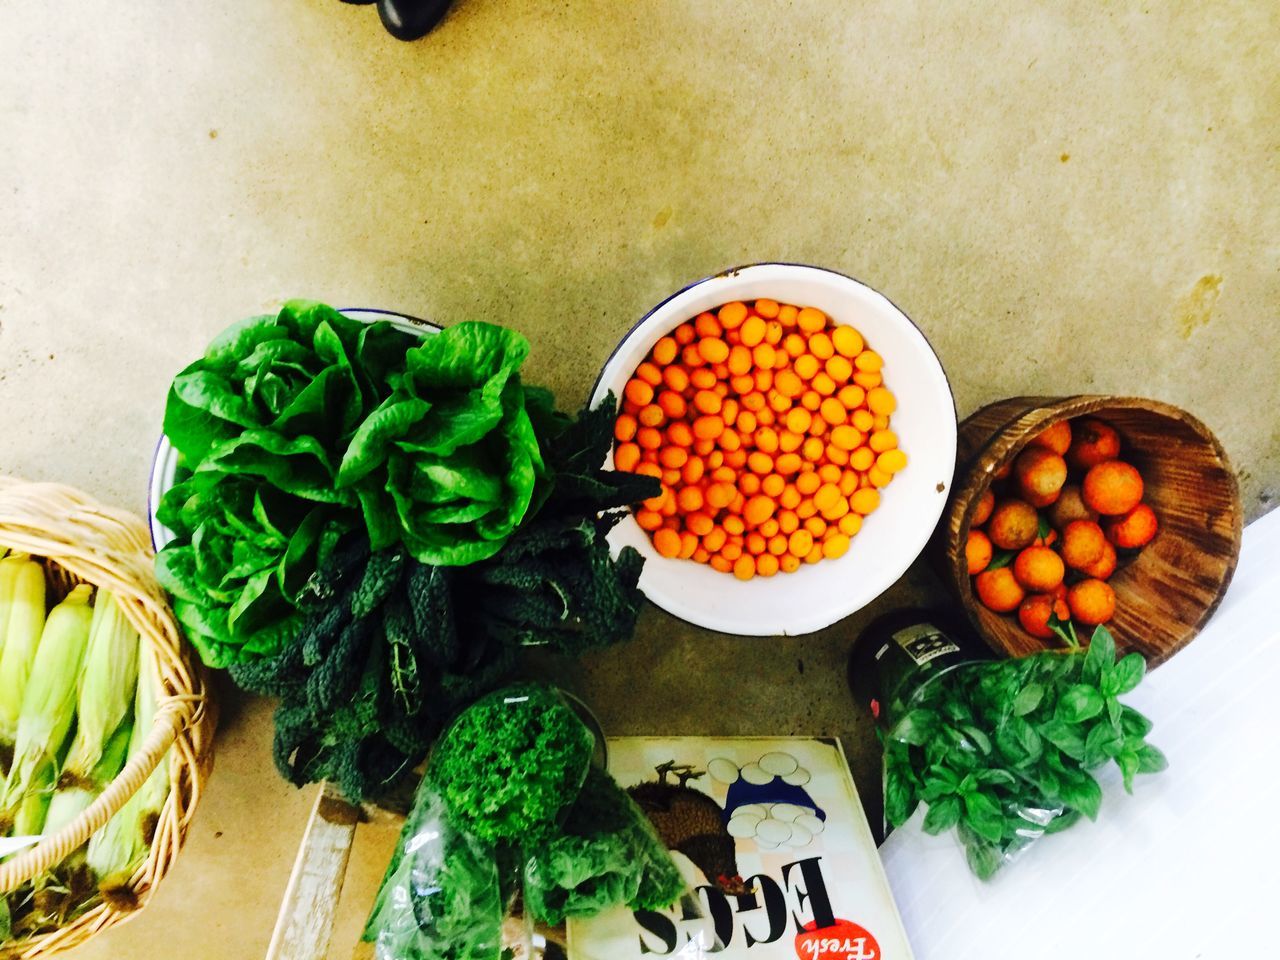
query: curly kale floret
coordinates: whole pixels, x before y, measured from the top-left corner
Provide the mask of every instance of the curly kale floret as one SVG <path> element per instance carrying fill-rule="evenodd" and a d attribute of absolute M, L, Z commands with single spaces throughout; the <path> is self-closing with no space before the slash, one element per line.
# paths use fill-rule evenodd
<path fill-rule="evenodd" d="M 526 867 L 524 893 L 526 905 L 538 920 L 556 926 L 569 917 L 589 917 L 620 904 L 633 909 L 660 910 L 678 900 L 686 885 L 682 876 L 641 810 L 607 773 L 592 767 L 560 833 L 531 851 Z"/>
<path fill-rule="evenodd" d="M 564 810 L 574 801 L 586 775 L 594 746 L 593 735 L 560 696 L 546 686 L 529 683 L 507 687 L 482 698 L 465 711 L 440 739 L 429 763 L 428 778 L 439 787 L 454 822 L 471 834 L 486 841 L 517 840 L 529 843 L 550 835 Z"/>

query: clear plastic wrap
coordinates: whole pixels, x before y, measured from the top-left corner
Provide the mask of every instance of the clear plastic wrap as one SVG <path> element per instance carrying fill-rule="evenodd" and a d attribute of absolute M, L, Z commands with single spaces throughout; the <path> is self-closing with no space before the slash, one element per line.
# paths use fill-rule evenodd
<path fill-rule="evenodd" d="M 450 821 L 444 801 L 432 784 L 425 782 L 416 797 L 393 861 L 385 876 L 366 930 L 366 939 L 374 941 L 377 960 L 494 960 L 501 954 L 503 922 L 507 907 L 500 889 L 498 860 L 493 845 L 457 830 Z"/>
<path fill-rule="evenodd" d="M 367 924 L 364 938 L 374 943 L 377 960 L 493 960 L 536 956 L 534 927 L 556 927 L 570 917 L 592 916 L 612 909 L 657 910 L 689 898 L 687 883 L 643 813 L 606 772 L 591 764 L 597 739 L 557 690 L 524 683 L 486 696 L 460 715 L 437 744 Z M 702 912 L 691 905 L 695 920 Z"/>
<path fill-rule="evenodd" d="M 524 873 L 524 898 L 526 907 L 539 921 L 555 926 L 572 917 L 591 916 L 619 904 L 635 909 L 660 909 L 673 904 L 685 890 L 685 882 L 650 823 L 633 801 L 605 772 L 592 768 L 560 834 L 530 850 Z"/>
<path fill-rule="evenodd" d="M 1164 769 L 1164 755 L 1144 741 L 1151 722 L 1116 699 L 1139 684 L 1145 667 L 1136 653 L 1117 661 L 1114 642 L 1105 628 L 1098 628 L 1089 647 L 1045 652 L 1014 660 L 965 660 L 960 645 L 938 643 L 946 634 L 927 623 L 893 630 L 874 656 L 877 696 L 869 701 L 879 722 L 884 751 L 885 818 L 893 828 L 902 825 L 922 803 L 928 808 L 922 828 L 935 835 L 954 828 L 965 849 L 971 872 L 984 881 L 1020 855 L 1040 837 L 1066 829 L 1083 817 L 1096 818 L 1102 791 L 1091 771 L 1109 760 L 1119 765 L 1129 790 L 1135 774 Z M 931 629 L 928 659 L 912 658 L 912 646 L 925 637 L 925 626 Z"/>

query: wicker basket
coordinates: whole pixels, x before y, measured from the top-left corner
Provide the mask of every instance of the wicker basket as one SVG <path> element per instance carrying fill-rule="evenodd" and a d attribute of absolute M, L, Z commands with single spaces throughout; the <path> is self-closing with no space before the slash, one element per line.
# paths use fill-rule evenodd
<path fill-rule="evenodd" d="M 152 645 L 164 692 L 143 750 L 78 818 L 54 835 L 0 865 L 0 893 L 7 893 L 50 868 L 81 846 L 137 791 L 157 764 L 167 757 L 171 789 L 162 809 L 149 855 L 131 878 L 132 903 L 100 903 L 58 930 L 0 947 L 0 957 L 38 958 L 79 945 L 98 932 L 129 919 L 147 901 L 176 858 L 211 766 L 215 712 L 207 695 L 204 668 L 189 654 L 153 572 L 153 557 L 146 525 L 133 515 L 102 506 L 72 488 L 0 477 L 0 546 L 44 559 L 52 597 L 59 599 L 76 583 L 84 582 L 112 590 L 131 625 Z"/>

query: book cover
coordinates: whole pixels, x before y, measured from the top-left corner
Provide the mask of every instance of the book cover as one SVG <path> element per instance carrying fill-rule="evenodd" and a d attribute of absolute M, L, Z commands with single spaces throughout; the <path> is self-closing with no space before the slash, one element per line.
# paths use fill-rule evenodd
<path fill-rule="evenodd" d="M 649 960 L 656 957 L 693 958 L 714 956 L 720 960 L 911 960 L 911 953 L 839 741 L 833 739 L 795 738 L 622 737 L 608 739 L 609 771 L 645 811 L 688 880 L 692 893 L 684 902 L 662 912 L 618 910 L 567 925 L 568 960 Z"/>

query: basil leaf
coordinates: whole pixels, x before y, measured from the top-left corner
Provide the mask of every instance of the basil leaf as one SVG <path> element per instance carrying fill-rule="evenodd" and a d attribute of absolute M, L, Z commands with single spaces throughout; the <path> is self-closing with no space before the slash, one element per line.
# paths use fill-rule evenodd
<path fill-rule="evenodd" d="M 1115 761 L 1122 773 L 1124 788 L 1128 794 L 1132 794 L 1134 777 L 1140 766 L 1140 760 L 1136 752 L 1125 748 L 1116 755 Z"/>
<path fill-rule="evenodd" d="M 1108 696 L 1106 700 L 1107 716 L 1113 728 L 1118 732 L 1123 733 L 1122 724 L 1122 706 L 1114 696 Z"/>
<path fill-rule="evenodd" d="M 1098 690 L 1085 684 L 1076 684 L 1067 688 L 1057 704 L 1055 717 L 1070 724 L 1091 719 L 1102 712 L 1105 706 L 1105 700 Z"/>
<path fill-rule="evenodd" d="M 1057 833 L 1066 829 L 1078 822 L 1081 816 L 1079 812 L 1073 809 L 1069 809 L 1051 819 L 1044 829 L 1046 835 Z"/>
<path fill-rule="evenodd" d="M 971 725 L 964 725 L 961 729 L 970 742 L 984 755 L 992 753 L 992 745 L 990 740 L 986 734 L 975 726 Z"/>
<path fill-rule="evenodd" d="M 959 821 L 961 813 L 961 801 L 955 797 L 949 797 L 930 804 L 923 823 L 924 831 L 932 835 L 936 835 L 955 826 Z"/>
<path fill-rule="evenodd" d="M 1082 670 L 1082 680 L 1087 683 L 1099 684 L 1104 671 L 1114 663 L 1116 653 L 1114 639 L 1108 630 L 1099 624 L 1095 629 L 1087 649 Z"/>
<path fill-rule="evenodd" d="M 966 823 L 978 836 L 997 844 L 1002 838 L 1004 829 L 1004 820 L 999 806 L 987 795 L 978 791 L 964 793 L 964 807 Z"/>
<path fill-rule="evenodd" d="M 1139 653 L 1130 653 L 1119 661 L 1111 672 L 1104 680 L 1102 687 L 1104 694 L 1111 696 L 1122 695 L 1131 691 L 1139 685 L 1145 673 L 1146 665 L 1145 661 Z"/>
<path fill-rule="evenodd" d="M 885 816 L 890 825 L 895 828 L 899 827 L 909 819 L 917 805 L 910 785 L 894 766 L 886 770 L 885 785 Z"/>
<path fill-rule="evenodd" d="M 1128 736 L 1134 736 L 1145 737 L 1153 728 L 1152 722 L 1138 711 L 1122 703 L 1120 707 L 1120 721 L 1122 732 Z"/>
<path fill-rule="evenodd" d="M 1003 857 L 998 849 L 979 840 L 974 840 L 965 844 L 967 862 L 972 872 L 981 880 L 989 880 L 999 869 L 1003 862 Z"/>
<path fill-rule="evenodd" d="M 1168 761 L 1165 755 L 1157 748 L 1149 744 L 1144 744 L 1136 750 L 1139 762 L 1138 773 L 1153 773 L 1165 770 L 1168 766 Z"/>
<path fill-rule="evenodd" d="M 910 744 L 918 746 L 922 745 L 937 733 L 938 725 L 936 715 L 932 712 L 920 709 L 913 709 L 906 714 L 891 728 L 889 736 L 895 739 Z"/>
<path fill-rule="evenodd" d="M 1078 726 L 1059 720 L 1053 720 L 1041 725 L 1038 729 L 1038 733 L 1053 744 L 1066 755 L 1076 760 L 1082 760 L 1085 754 L 1085 738 Z"/>
<path fill-rule="evenodd" d="M 1083 762 L 1086 767 L 1094 767 L 1117 755 L 1124 747 L 1124 738 L 1108 722 L 1099 722 L 1093 726 L 1086 738 Z"/>
<path fill-rule="evenodd" d="M 1040 736 L 1026 720 L 1020 717 L 1011 717 L 997 729 L 996 744 L 1004 758 L 1019 766 L 1039 759 L 1043 749 Z"/>
<path fill-rule="evenodd" d="M 1100 787 L 1092 777 L 1086 775 L 1077 780 L 1063 783 L 1059 796 L 1063 804 L 1077 811 L 1092 820 L 1096 820 L 1101 804 L 1102 796 Z"/>
<path fill-rule="evenodd" d="M 920 790 L 920 798 L 926 802 L 932 803 L 955 793 L 954 787 L 935 777 L 926 777 Z"/>
<path fill-rule="evenodd" d="M 1012 708 L 1013 714 L 1018 717 L 1023 717 L 1032 712 L 1039 706 L 1044 697 L 1044 687 L 1038 683 L 1031 683 L 1021 689 L 1013 701 Z"/>
<path fill-rule="evenodd" d="M 1013 786 L 1018 783 L 1017 778 L 1011 773 L 1005 770 L 997 768 L 992 768 L 979 772 L 976 776 L 977 782 L 985 786 Z"/>

